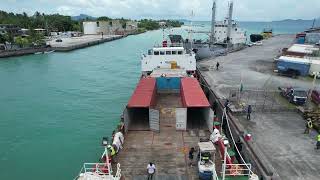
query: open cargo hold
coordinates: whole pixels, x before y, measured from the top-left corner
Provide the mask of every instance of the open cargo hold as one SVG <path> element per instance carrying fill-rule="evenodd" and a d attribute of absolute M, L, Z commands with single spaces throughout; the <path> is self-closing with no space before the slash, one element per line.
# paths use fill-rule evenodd
<path fill-rule="evenodd" d="M 210 107 L 210 105 L 197 79 L 195 78 L 184 78 L 170 77 L 162 78 L 151 78 L 141 79 L 128 104 L 124 112 L 124 119 L 126 130 L 149 130 L 160 131 L 160 115 L 159 111 L 163 108 L 175 108 L 176 130 L 199 129 L 205 129 L 208 127 L 210 131 L 212 131 L 214 114 Z M 165 102 L 160 101 L 162 97 L 164 97 L 172 93 L 176 94 L 178 98 L 174 98 L 172 97 Z M 176 103 L 170 103 L 170 101 L 177 101 L 181 101 L 182 106 L 175 106 L 171 104 L 178 104 Z M 160 91 L 165 89 L 171 91 Z M 172 92 L 171 90 L 175 90 L 177 92 Z"/>
<path fill-rule="evenodd" d="M 156 80 L 153 78 L 141 78 L 131 98 L 128 103 L 127 107 L 124 112 L 124 116 L 125 128 L 127 130 L 148 130 L 153 129 L 153 125 L 156 125 L 151 121 L 154 120 L 158 120 L 157 116 L 159 116 L 157 112 L 153 111 L 152 107 L 154 107 L 156 102 Z M 155 118 L 153 117 L 156 116 Z"/>
<path fill-rule="evenodd" d="M 280 73 L 284 73 L 290 71 L 294 71 L 298 74 L 295 75 L 298 75 L 305 76 L 309 74 L 310 64 L 309 60 L 304 59 L 300 58 L 296 58 L 292 57 L 281 56 L 278 61 L 277 64 L 277 69 L 278 69 Z"/>
<path fill-rule="evenodd" d="M 210 108 L 210 105 L 197 79 L 193 78 L 182 78 L 181 81 L 181 89 L 180 91 L 182 103 L 185 109 L 186 116 L 183 117 L 186 119 L 180 120 L 178 121 L 183 124 L 186 129 L 202 129 L 206 127 L 208 127 L 211 132 L 212 130 L 213 120 L 213 116 L 214 116 L 213 112 Z"/>

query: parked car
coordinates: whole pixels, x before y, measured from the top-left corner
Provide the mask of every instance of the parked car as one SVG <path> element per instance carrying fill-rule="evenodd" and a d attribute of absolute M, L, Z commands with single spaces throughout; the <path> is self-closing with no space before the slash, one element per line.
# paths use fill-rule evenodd
<path fill-rule="evenodd" d="M 311 99 L 315 104 L 319 105 L 320 103 L 320 91 L 316 90 L 313 90 L 311 94 Z"/>
<path fill-rule="evenodd" d="M 304 105 L 306 103 L 308 95 L 308 91 L 305 90 L 305 89 L 294 87 L 287 87 L 283 88 L 279 87 L 279 90 L 281 90 L 280 94 L 287 99 L 288 99 L 289 102 L 298 105 Z"/>
<path fill-rule="evenodd" d="M 263 44 L 262 41 L 258 41 L 254 43 L 253 44 L 253 45 L 260 46 L 264 45 Z"/>

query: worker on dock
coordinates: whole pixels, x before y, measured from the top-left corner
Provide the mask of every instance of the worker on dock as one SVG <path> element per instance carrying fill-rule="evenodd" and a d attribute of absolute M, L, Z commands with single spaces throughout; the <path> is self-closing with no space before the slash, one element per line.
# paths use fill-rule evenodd
<path fill-rule="evenodd" d="M 248 105 L 247 112 L 247 120 L 251 120 L 252 106 L 250 105 Z"/>
<path fill-rule="evenodd" d="M 317 139 L 316 148 L 317 150 L 320 149 L 320 135 L 319 133 L 316 137 Z"/>
<path fill-rule="evenodd" d="M 312 128 L 313 128 L 313 124 L 310 118 L 308 118 L 306 122 L 306 128 L 304 132 L 304 134 L 309 134 Z"/>
<path fill-rule="evenodd" d="M 218 61 L 216 64 L 216 70 L 219 70 L 219 67 L 220 65 Z"/>
<path fill-rule="evenodd" d="M 155 165 L 151 162 L 150 162 L 147 167 L 148 175 L 148 180 L 150 179 L 151 180 L 153 179 L 153 176 L 156 170 L 156 169 Z"/>
<path fill-rule="evenodd" d="M 193 161 L 194 155 L 193 155 L 195 151 L 195 148 L 193 147 L 191 147 L 189 151 L 189 159 L 190 163 L 189 163 L 192 168 L 193 165 Z"/>

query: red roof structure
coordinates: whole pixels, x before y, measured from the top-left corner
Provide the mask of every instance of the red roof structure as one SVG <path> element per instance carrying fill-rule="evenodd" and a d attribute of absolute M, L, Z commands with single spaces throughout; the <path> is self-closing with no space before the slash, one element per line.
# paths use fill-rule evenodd
<path fill-rule="evenodd" d="M 141 78 L 139 82 L 131 98 L 128 103 L 127 107 L 132 108 L 147 108 L 153 105 L 155 105 L 154 104 L 156 100 L 156 80 L 153 78 Z"/>
<path fill-rule="evenodd" d="M 187 77 L 189 78 L 182 78 L 181 81 L 181 95 L 182 103 L 184 106 L 185 107 L 191 107 L 189 108 L 196 107 L 210 107 L 210 105 L 197 79 L 195 78 L 191 78 Z"/>

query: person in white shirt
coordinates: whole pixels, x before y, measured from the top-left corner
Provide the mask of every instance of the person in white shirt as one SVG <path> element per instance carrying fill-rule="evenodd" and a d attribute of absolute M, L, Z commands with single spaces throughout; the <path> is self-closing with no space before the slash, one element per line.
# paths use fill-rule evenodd
<path fill-rule="evenodd" d="M 148 180 L 150 179 L 151 180 L 153 179 L 153 174 L 154 174 L 156 169 L 155 165 L 151 162 L 150 162 L 147 167 L 148 175 Z"/>

